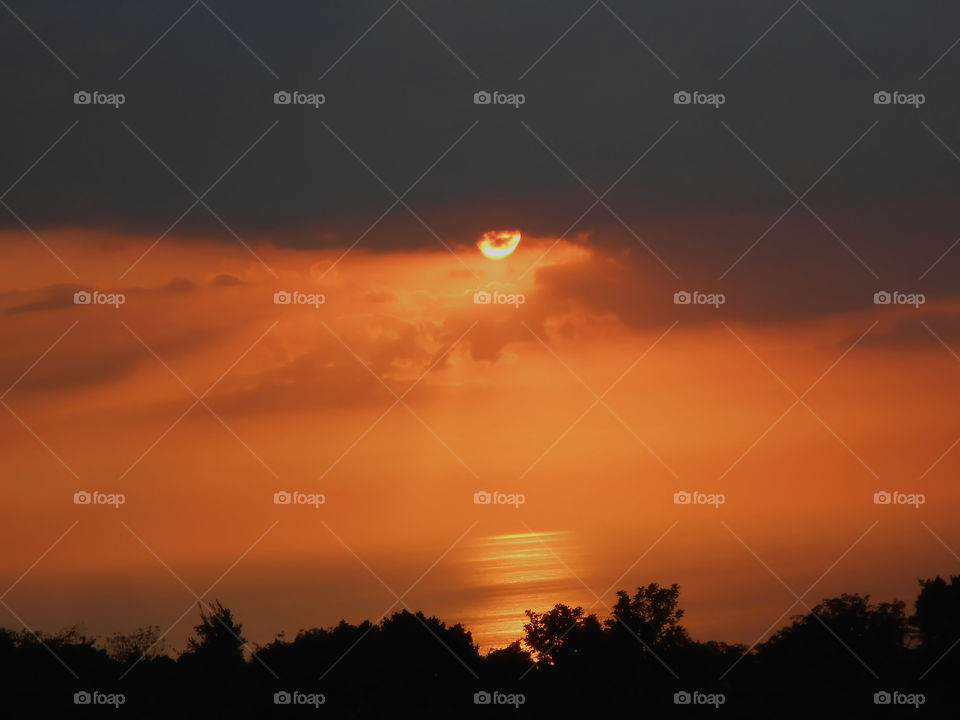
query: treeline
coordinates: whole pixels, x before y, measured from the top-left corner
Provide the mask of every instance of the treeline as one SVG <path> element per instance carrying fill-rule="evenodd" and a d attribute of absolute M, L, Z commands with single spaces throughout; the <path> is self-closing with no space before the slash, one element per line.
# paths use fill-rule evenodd
<path fill-rule="evenodd" d="M 683 626 L 678 586 L 647 585 L 630 594 L 621 590 L 607 618 L 561 604 L 544 613 L 529 611 L 523 640 L 482 655 L 468 630 L 419 613 L 399 612 L 380 621 L 311 629 L 246 651 L 242 625 L 220 602 L 200 608 L 200 621 L 182 653 L 166 653 L 156 625 L 97 641 L 72 628 L 53 635 L 0 629 L 0 687 L 3 717 L 272 718 L 293 716 L 359 718 L 452 718 L 496 715 L 550 717 L 620 712 L 635 717 L 690 716 L 754 718 L 871 717 L 960 717 L 960 575 L 945 579 L 922 580 L 911 615 L 902 601 L 874 603 L 866 596 L 845 594 L 821 602 L 755 647 L 693 640 Z"/>

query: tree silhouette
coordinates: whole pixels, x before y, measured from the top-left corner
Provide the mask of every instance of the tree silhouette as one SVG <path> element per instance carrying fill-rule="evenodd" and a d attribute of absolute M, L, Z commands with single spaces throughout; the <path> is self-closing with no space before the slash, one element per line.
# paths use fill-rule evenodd
<path fill-rule="evenodd" d="M 951 576 L 949 582 L 938 576 L 933 579 L 920 580 L 921 591 L 915 603 L 915 613 L 909 620 L 916 627 L 923 646 L 931 653 L 943 653 L 960 638 L 960 576 Z"/>
<path fill-rule="evenodd" d="M 188 639 L 186 652 L 207 660 L 222 663 L 235 663 L 243 661 L 243 650 L 246 640 L 241 634 L 242 626 L 234 621 L 232 612 L 217 601 L 206 610 L 200 604 L 201 622 L 193 628 L 197 636 Z"/>
<path fill-rule="evenodd" d="M 77 626 L 51 634 L 0 629 L 0 689 L 5 717 L 64 716 L 86 711 L 73 704 L 73 694 L 86 689 L 125 693 L 127 715 L 147 719 L 228 717 L 238 719 L 319 715 L 315 706 L 292 707 L 274 700 L 298 691 L 324 697 L 324 717 L 487 717 L 493 709 L 473 702 L 478 691 L 525 695 L 525 703 L 512 716 L 550 717 L 612 715 L 670 716 L 703 709 L 674 705 L 675 692 L 723 693 L 724 702 L 711 717 L 807 719 L 826 710 L 839 716 L 873 717 L 875 692 L 887 690 L 925 694 L 923 708 L 930 717 L 958 717 L 960 701 L 952 687 L 960 661 L 960 595 L 960 577 L 923 579 L 909 624 L 901 601 L 873 603 L 867 595 L 845 594 L 821 601 L 753 649 L 714 641 L 696 642 L 683 627 L 678 586 L 649 583 L 632 594 L 620 590 L 606 617 L 560 603 L 545 612 L 528 610 L 523 639 L 481 655 L 468 629 L 419 612 L 400 611 L 377 621 L 300 630 L 292 641 L 281 635 L 251 655 L 245 655 L 242 627 L 232 611 L 218 602 L 200 607 L 200 620 L 177 662 L 164 653 L 157 625 L 112 635 L 99 646 Z"/>
<path fill-rule="evenodd" d="M 585 615 L 582 607 L 571 608 L 567 605 L 557 604 L 554 608 L 543 614 L 527 610 L 528 623 L 524 625 L 525 642 L 536 654 L 539 661 L 552 665 L 565 656 L 574 655 L 590 648 L 591 638 L 595 638 L 603 631 L 600 622 L 595 614 Z"/>
<path fill-rule="evenodd" d="M 159 626 L 152 625 L 139 628 L 129 633 L 115 633 L 106 639 L 104 644 L 110 657 L 124 664 L 134 662 L 144 657 L 157 657 L 164 652 L 165 642 L 161 635 Z"/>
<path fill-rule="evenodd" d="M 805 659 L 812 666 L 824 668 L 825 659 L 817 657 L 825 647 L 835 648 L 838 642 L 848 648 L 846 655 L 841 655 L 843 663 L 863 661 L 869 664 L 871 659 L 881 663 L 892 649 L 903 650 L 907 634 L 907 623 L 904 613 L 905 604 L 901 601 L 871 604 L 868 596 L 844 594 L 837 598 L 828 599 L 814 606 L 808 614 L 796 617 L 790 626 L 778 631 L 764 646 L 763 651 L 768 653 L 787 652 L 795 659 Z"/>
<path fill-rule="evenodd" d="M 644 587 L 638 587 L 637 592 L 631 597 L 624 591 L 617 591 L 617 601 L 613 609 L 613 616 L 603 622 L 610 632 L 616 634 L 626 631 L 635 635 L 649 647 L 673 648 L 688 643 L 690 638 L 679 622 L 684 613 L 679 606 L 679 587 L 676 583 L 664 589 L 655 583 L 651 583 Z"/>

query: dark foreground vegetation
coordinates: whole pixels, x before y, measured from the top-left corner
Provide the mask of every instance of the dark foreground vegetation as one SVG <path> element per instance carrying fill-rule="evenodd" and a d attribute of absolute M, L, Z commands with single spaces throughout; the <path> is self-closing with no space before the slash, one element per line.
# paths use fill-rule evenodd
<path fill-rule="evenodd" d="M 922 581 L 911 615 L 903 602 L 871 603 L 868 596 L 846 595 L 823 601 L 754 648 L 692 640 L 683 626 L 678 587 L 642 586 L 632 595 L 621 591 L 608 618 L 559 604 L 546 613 L 529 612 L 524 641 L 481 655 L 468 630 L 419 613 L 399 612 L 379 622 L 306 630 L 245 652 L 241 625 L 230 610 L 217 603 L 201 608 L 201 619 L 185 650 L 173 658 L 164 651 L 158 626 L 97 641 L 71 629 L 52 635 L 0 629 L 0 717 L 274 718 L 295 717 L 381 718 L 544 717 L 673 717 L 801 718 L 830 717 L 960 717 L 960 591 L 960 576 Z"/>

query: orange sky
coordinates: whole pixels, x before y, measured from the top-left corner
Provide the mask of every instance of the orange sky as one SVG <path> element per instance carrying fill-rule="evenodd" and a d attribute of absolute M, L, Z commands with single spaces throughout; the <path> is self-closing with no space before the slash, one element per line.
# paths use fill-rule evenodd
<path fill-rule="evenodd" d="M 959 435 L 960 358 L 938 342 L 884 342 L 900 320 L 932 328 L 959 308 L 942 301 L 907 309 L 881 306 L 774 324 L 688 314 L 671 304 L 662 273 L 649 278 L 668 306 L 646 327 L 580 301 L 571 284 L 606 284 L 625 258 L 595 242 L 555 240 L 531 237 L 505 261 L 487 261 L 472 247 L 401 253 L 281 250 L 264 241 L 255 246 L 263 264 L 238 244 L 166 239 L 119 279 L 155 238 L 61 231 L 43 237 L 81 278 L 79 282 L 28 234 L 7 232 L 0 284 L 2 390 L 12 385 L 0 421 L 7 498 L 0 508 L 2 590 L 16 581 L 69 528 L 69 532 L 3 599 L 18 616 L 0 608 L 0 624 L 50 630 L 81 621 L 97 635 L 157 623 L 180 648 L 196 616 L 191 589 L 199 595 L 226 573 L 210 594 L 234 609 L 252 642 L 268 642 L 278 631 L 379 617 L 412 584 L 406 605 L 472 626 L 481 645 L 500 644 L 519 634 L 521 609 L 561 601 L 607 609 L 615 590 L 649 582 L 678 583 L 693 637 L 752 643 L 790 608 L 794 598 L 761 561 L 799 594 L 842 558 L 805 599 L 808 603 L 846 591 L 912 600 L 917 578 L 959 571 L 960 562 L 942 543 L 960 550 L 960 532 L 951 521 L 960 451 L 947 452 Z M 78 286 L 127 295 L 121 308 L 72 305 Z M 125 494 L 121 509 L 74 505 L 77 490 Z M 921 508 L 874 505 L 877 490 L 925 493 Z M 675 505 L 675 491 L 724 493 L 722 508 Z M 525 294 L 522 307 L 473 304 L 478 289 Z M 276 290 L 325 294 L 321 307 L 274 305 Z M 274 505 L 279 490 L 324 494 L 320 508 Z M 522 507 L 475 505 L 478 490 L 524 494 Z M 803 402 L 785 411 L 826 372 Z"/>

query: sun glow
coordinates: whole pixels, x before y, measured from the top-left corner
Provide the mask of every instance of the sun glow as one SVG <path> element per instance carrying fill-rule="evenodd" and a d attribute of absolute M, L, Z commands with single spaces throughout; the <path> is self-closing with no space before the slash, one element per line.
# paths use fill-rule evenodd
<path fill-rule="evenodd" d="M 485 233 L 477 244 L 478 247 L 487 258 L 494 259 L 501 259 L 513 253 L 516 249 L 521 239 L 521 233 L 518 229 L 513 231 L 492 231 Z"/>

